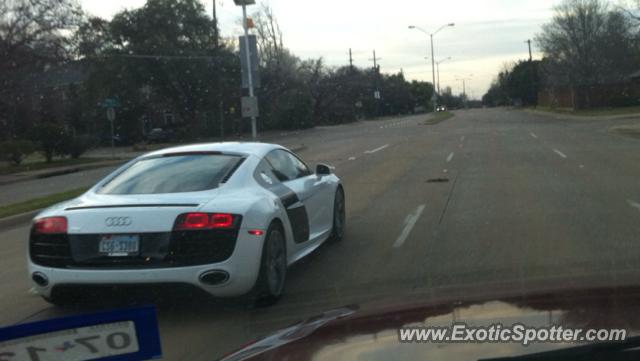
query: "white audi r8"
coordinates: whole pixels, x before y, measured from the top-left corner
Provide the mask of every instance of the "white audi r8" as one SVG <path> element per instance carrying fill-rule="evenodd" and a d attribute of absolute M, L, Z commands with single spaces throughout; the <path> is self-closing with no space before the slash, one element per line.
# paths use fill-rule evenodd
<path fill-rule="evenodd" d="M 105 178 L 80 197 L 54 206 L 40 213 L 33 221 L 29 243 L 28 270 L 37 291 L 47 300 L 58 305 L 68 301 L 63 294 L 65 290 L 92 285 L 131 285 L 164 283 L 193 285 L 215 296 L 228 297 L 248 294 L 255 300 L 274 302 L 283 294 L 287 267 L 312 252 L 326 240 L 341 240 L 345 227 L 345 196 L 340 180 L 327 165 L 319 164 L 314 172 L 294 153 L 278 145 L 259 143 L 212 143 L 177 147 L 149 153 L 132 160 Z"/>

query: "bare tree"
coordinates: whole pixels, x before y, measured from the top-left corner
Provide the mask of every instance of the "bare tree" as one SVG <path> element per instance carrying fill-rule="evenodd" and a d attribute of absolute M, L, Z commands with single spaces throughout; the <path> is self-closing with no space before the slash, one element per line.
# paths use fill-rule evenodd
<path fill-rule="evenodd" d="M 555 15 L 550 23 L 543 26 L 543 30 L 535 39 L 547 58 L 544 65 L 546 84 L 562 84 L 577 87 L 586 87 L 598 84 L 619 82 L 632 72 L 637 64 L 637 36 L 628 16 L 621 11 L 611 9 L 607 3 L 601 0 L 564 0 L 555 10 Z M 586 99 L 587 107 L 590 99 Z"/>
<path fill-rule="evenodd" d="M 39 53 L 44 56 L 57 55 L 66 50 L 67 40 L 65 32 L 78 25 L 82 13 L 80 8 L 74 0 L 3 0 L 0 4 L 0 51 L 1 59 L 8 60 L 14 52 L 27 47 L 35 50 L 46 49 L 49 53 Z"/>
<path fill-rule="evenodd" d="M 282 32 L 277 19 L 274 14 L 272 8 L 266 4 L 262 4 L 259 10 L 253 15 L 259 48 L 261 55 L 261 61 L 266 65 L 274 64 L 276 66 L 280 64 L 284 55 L 284 49 Z"/>
<path fill-rule="evenodd" d="M 22 94 L 25 77 L 37 78 L 37 72 L 44 70 L 48 66 L 65 58 L 70 51 L 69 32 L 77 25 L 81 15 L 81 11 L 75 0 L 0 0 L 0 123 L 7 124 L 12 124 L 6 132 L 12 133 L 17 121 L 14 116 L 10 120 L 8 115 L 17 103 L 23 98 Z"/>

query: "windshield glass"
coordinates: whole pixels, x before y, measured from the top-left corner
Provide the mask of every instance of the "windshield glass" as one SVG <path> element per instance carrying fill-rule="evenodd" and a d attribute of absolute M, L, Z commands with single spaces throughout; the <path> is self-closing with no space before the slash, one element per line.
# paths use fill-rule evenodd
<path fill-rule="evenodd" d="M 152 194 L 171 193 L 194 192 L 207 190 L 215 188 L 226 178 L 242 158 L 237 156 L 219 155 L 186 155 L 182 156 L 171 156 L 142 159 L 136 162 L 101 187 L 97 192 L 101 194 Z"/>

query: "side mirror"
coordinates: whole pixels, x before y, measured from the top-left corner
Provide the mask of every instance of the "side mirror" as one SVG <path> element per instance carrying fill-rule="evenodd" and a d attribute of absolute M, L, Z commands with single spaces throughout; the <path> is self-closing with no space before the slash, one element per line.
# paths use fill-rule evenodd
<path fill-rule="evenodd" d="M 321 163 L 316 166 L 316 174 L 319 176 L 324 176 L 332 174 L 332 170 L 331 167 L 325 164 L 324 164 Z"/>

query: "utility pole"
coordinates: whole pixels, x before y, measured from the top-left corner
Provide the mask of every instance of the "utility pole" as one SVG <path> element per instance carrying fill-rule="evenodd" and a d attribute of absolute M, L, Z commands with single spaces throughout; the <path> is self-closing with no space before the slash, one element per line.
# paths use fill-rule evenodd
<path fill-rule="evenodd" d="M 349 48 L 349 58 L 350 70 L 352 73 L 354 69 L 353 64 L 352 50 L 353 49 Z"/>
<path fill-rule="evenodd" d="M 467 105 L 467 101 L 466 86 L 466 82 L 467 80 L 471 80 L 471 77 L 474 75 L 472 74 L 467 78 L 459 78 L 455 80 L 462 81 L 463 89 L 462 95 L 463 95 L 465 106 L 466 109 Z"/>
<path fill-rule="evenodd" d="M 376 56 L 376 53 L 374 49 L 373 51 L 373 58 L 368 60 L 373 61 L 374 67 L 373 66 L 374 74 L 374 98 L 376 101 L 376 115 L 377 117 L 380 113 L 380 102 L 381 96 L 378 83 L 379 79 L 380 68 L 378 64 L 377 65 L 377 61 L 382 59 Z"/>
<path fill-rule="evenodd" d="M 379 72 L 379 69 L 377 63 L 378 60 L 382 60 L 382 59 L 377 57 L 376 55 L 376 51 L 374 49 L 373 52 L 373 58 L 368 60 L 373 61 L 374 65 L 373 69 Z"/>
<path fill-rule="evenodd" d="M 531 40 L 529 39 L 526 41 L 528 45 L 529 55 L 529 62 L 532 62 L 532 55 L 531 44 Z"/>

